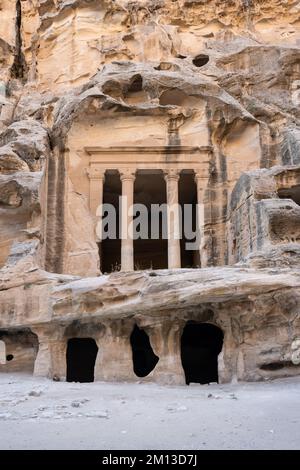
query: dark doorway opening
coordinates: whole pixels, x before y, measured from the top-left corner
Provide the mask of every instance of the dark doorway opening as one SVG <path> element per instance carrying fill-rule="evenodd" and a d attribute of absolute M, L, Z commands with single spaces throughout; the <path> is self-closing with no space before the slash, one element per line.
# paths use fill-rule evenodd
<path fill-rule="evenodd" d="M 181 253 L 181 268 L 195 268 L 200 267 L 200 258 L 199 249 L 191 249 L 191 244 L 196 241 L 196 235 L 193 239 L 193 236 L 196 232 L 196 226 L 197 222 L 196 218 L 197 200 L 197 189 L 193 173 L 182 172 L 180 176 L 179 185 L 179 203 L 181 207 L 182 221 L 182 237 L 180 241 Z"/>
<path fill-rule="evenodd" d="M 156 239 L 151 232 L 151 224 L 155 222 L 151 217 L 155 217 L 151 211 L 152 205 L 157 205 L 166 204 L 166 184 L 163 177 L 163 173 L 159 171 L 155 173 L 145 171 L 143 172 L 138 172 L 136 178 L 134 188 L 134 204 L 141 204 L 147 208 L 148 216 L 146 231 L 138 223 L 136 231 L 139 236 L 134 242 L 134 266 L 136 270 L 155 269 L 168 269 L 168 240 L 163 237 L 163 215 L 158 213 L 158 231 Z M 139 212 L 136 217 L 140 217 Z"/>
<path fill-rule="evenodd" d="M 119 221 L 120 216 L 119 211 L 119 198 L 122 194 L 122 190 L 119 172 L 111 170 L 106 172 L 104 185 L 103 202 L 105 204 L 110 204 L 114 207 L 116 216 L 114 229 L 104 224 L 103 228 L 104 234 L 102 241 L 99 245 L 99 251 L 101 270 L 102 273 L 109 273 L 120 270 L 121 264 L 121 245 Z M 108 217 L 106 213 L 104 215 L 104 219 Z M 109 236 L 105 235 L 107 232 Z"/>
<path fill-rule="evenodd" d="M 134 370 L 135 374 L 139 377 L 146 377 L 155 367 L 159 360 L 159 358 L 155 355 L 151 346 L 149 338 L 146 332 L 135 325 L 132 333 L 130 339 L 132 349 L 133 365 Z"/>
<path fill-rule="evenodd" d="M 185 374 L 187 384 L 193 383 L 208 384 L 206 383 L 218 382 L 218 356 L 222 349 L 224 335 L 220 328 L 214 325 L 206 323 L 197 323 L 192 321 L 187 323 L 183 331 L 181 342 L 181 355 L 182 363 Z"/>
<path fill-rule="evenodd" d="M 73 338 L 68 341 L 67 352 L 67 382 L 94 382 L 94 369 L 96 358 L 98 352 L 98 348 L 96 343 L 94 339 L 90 338 Z"/>

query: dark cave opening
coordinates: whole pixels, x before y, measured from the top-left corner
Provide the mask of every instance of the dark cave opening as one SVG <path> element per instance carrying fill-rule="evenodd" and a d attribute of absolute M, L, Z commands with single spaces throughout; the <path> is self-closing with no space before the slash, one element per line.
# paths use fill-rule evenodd
<path fill-rule="evenodd" d="M 197 56 L 193 59 L 193 64 L 197 67 L 202 67 L 206 65 L 209 61 L 209 56 L 205 54 L 201 54 Z"/>
<path fill-rule="evenodd" d="M 139 377 L 145 377 L 150 374 L 157 364 L 159 359 L 154 353 L 150 343 L 149 337 L 146 332 L 142 328 L 141 330 L 136 324 L 130 336 L 130 341 L 132 349 L 133 366 L 135 374 Z"/>
<path fill-rule="evenodd" d="M 222 350 L 223 342 L 223 333 L 220 328 L 214 325 L 206 323 L 198 323 L 190 321 L 186 325 L 183 331 L 181 339 L 181 355 L 182 363 L 185 374 L 187 384 L 194 383 L 206 384 L 214 382 L 218 382 L 218 356 Z"/>
<path fill-rule="evenodd" d="M 39 343 L 37 335 L 32 332 L 29 328 L 21 328 L 19 329 L 15 329 L 11 331 L 4 330 L 0 331 L 0 367 L 3 371 L 12 372 L 24 372 L 33 373 L 35 361 L 36 359 L 39 347 Z"/>
<path fill-rule="evenodd" d="M 275 371 L 280 370 L 286 368 L 294 367 L 298 367 L 299 366 L 292 363 L 294 362 L 290 361 L 277 361 L 279 362 L 275 362 L 263 364 L 260 367 L 260 369 L 266 371 Z"/>
<path fill-rule="evenodd" d="M 133 92 L 138 92 L 143 90 L 143 79 L 141 75 L 138 74 L 131 78 L 130 84 L 128 88 L 128 92 L 135 93 Z"/>
<path fill-rule="evenodd" d="M 300 206 L 300 185 L 296 185 L 289 188 L 285 188 L 281 189 L 278 190 L 278 195 L 280 199 L 289 199 L 293 200 L 296 204 Z"/>
<path fill-rule="evenodd" d="M 81 382 L 81 383 L 94 381 L 94 370 L 96 358 L 98 352 L 98 348 L 96 343 L 94 339 L 90 338 L 73 338 L 69 339 L 67 349 L 67 381 L 70 382 Z"/>

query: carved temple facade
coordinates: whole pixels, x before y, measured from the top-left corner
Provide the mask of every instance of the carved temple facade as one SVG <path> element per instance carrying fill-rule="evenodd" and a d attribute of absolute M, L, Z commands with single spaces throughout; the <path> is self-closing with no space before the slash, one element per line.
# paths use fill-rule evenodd
<path fill-rule="evenodd" d="M 93 147 L 86 147 L 85 150 L 91 158 L 87 172 L 89 179 L 89 205 L 91 213 L 95 216 L 97 225 L 99 231 L 101 217 L 97 217 L 97 211 L 100 205 L 104 203 L 104 189 L 105 179 L 108 180 L 110 175 L 121 182 L 120 197 L 124 198 L 126 205 L 121 212 L 120 231 L 123 235 L 121 241 L 120 267 L 121 271 L 130 271 L 136 268 L 134 252 L 134 241 L 126 229 L 133 223 L 133 215 L 129 215 L 129 208 L 136 203 L 151 204 L 151 192 L 137 202 L 135 195 L 135 182 L 141 176 L 140 185 L 152 179 L 153 187 L 157 186 L 161 199 L 154 201 L 162 204 L 166 201 L 167 208 L 172 208 L 172 217 L 168 217 L 167 238 L 166 244 L 161 244 L 161 260 L 165 258 L 163 251 L 167 245 L 167 263 L 156 267 L 171 269 L 177 269 L 182 267 L 181 252 L 180 229 L 182 222 L 180 218 L 182 214 L 178 211 L 180 207 L 179 184 L 180 180 L 185 178 L 186 192 L 190 191 L 190 203 L 198 206 L 197 223 L 200 242 L 198 252 L 191 263 L 196 267 L 206 267 L 207 263 L 203 240 L 204 236 L 205 224 L 204 216 L 209 217 L 208 211 L 209 203 L 205 199 L 205 194 L 208 186 L 210 157 L 212 149 L 208 147 L 113 147 L 109 148 Z M 155 260 L 149 259 L 148 267 L 155 267 Z M 150 251 L 154 247 L 149 245 L 144 249 Z M 144 184 L 144 192 L 147 192 L 147 184 Z M 195 189 L 195 196 L 193 199 L 193 189 Z M 206 202 L 207 210 L 203 209 Z M 99 254 L 104 257 L 105 253 Z"/>
<path fill-rule="evenodd" d="M 0 372 L 27 372 L 63 381 L 135 381 L 146 380 L 169 384 L 262 380 L 300 374 L 300 192 L 299 69 L 298 36 L 291 33 L 293 12 L 284 20 L 277 8 L 265 1 L 247 9 L 244 25 L 239 1 L 232 2 L 240 14 L 231 16 L 232 6 L 219 1 L 208 10 L 206 2 L 185 2 L 186 18 L 178 2 L 155 2 L 154 9 L 130 4 L 128 11 L 116 2 L 94 2 L 22 2 L 23 58 L 18 36 L 17 48 L 5 46 L 0 106 Z M 132 237 L 131 229 L 139 218 L 129 210 L 132 205 L 148 210 L 142 231 L 148 233 L 154 219 L 150 206 L 164 206 L 167 210 L 167 224 L 162 223 L 163 214 L 158 214 L 158 236 Z M 189 206 L 192 232 L 199 236 L 193 248 L 187 248 L 189 237 L 182 232 L 184 207 Z M 98 208 L 111 206 L 116 216 L 112 237 L 106 237 L 106 216 Z M 280 17 L 291 41 L 283 39 Z M 282 12 L 293 0 L 281 4 Z M 275 28 L 273 17 L 280 22 Z"/>

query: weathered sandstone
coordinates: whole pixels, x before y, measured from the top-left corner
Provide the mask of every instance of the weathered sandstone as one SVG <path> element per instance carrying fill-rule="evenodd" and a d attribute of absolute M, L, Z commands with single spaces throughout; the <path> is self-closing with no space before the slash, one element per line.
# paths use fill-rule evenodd
<path fill-rule="evenodd" d="M 97 380 L 139 380 L 135 355 L 145 355 L 147 364 L 157 362 L 143 380 L 182 384 L 188 382 L 183 355 L 198 354 L 191 343 L 183 353 L 183 336 L 186 325 L 208 325 L 205 342 L 222 332 L 223 343 L 215 354 L 218 381 L 259 380 L 300 374 L 300 2 L 289 0 L 140 0 L 0 0 L 0 337 L 1 344 L 0 371 L 27 371 L 63 380 L 67 379 L 72 339 L 91 339 L 98 348 L 94 372 Z M 102 240 L 96 232 L 99 202 L 115 205 L 122 194 L 143 205 L 177 202 L 201 207 L 199 248 L 191 253 L 177 242 L 132 242 Z M 146 341 L 148 347 L 134 344 L 134 332 Z"/>

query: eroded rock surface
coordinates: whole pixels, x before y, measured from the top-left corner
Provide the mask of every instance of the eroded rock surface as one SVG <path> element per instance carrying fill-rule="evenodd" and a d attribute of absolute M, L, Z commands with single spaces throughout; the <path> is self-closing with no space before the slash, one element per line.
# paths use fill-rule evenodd
<path fill-rule="evenodd" d="M 223 333 L 223 347 L 216 360 L 219 381 L 258 380 L 299 374 L 300 309 L 300 110 L 300 2 L 292 0 L 178 0 L 133 1 L 123 0 L 0 0 L 0 339 L 3 343 L 0 371 L 24 370 L 62 380 L 67 377 L 69 339 L 93 338 L 99 348 L 93 373 L 97 380 L 152 380 L 168 383 L 185 383 L 181 338 L 187 322 L 215 324 Z M 124 179 L 134 177 L 134 201 L 145 204 L 166 202 L 165 173 L 177 178 L 180 204 L 200 202 L 203 206 L 200 250 L 192 256 L 183 250 L 175 269 L 168 269 L 167 245 L 135 245 L 134 272 L 119 272 L 120 245 L 100 243 L 95 231 L 97 200 L 115 204 Z M 147 333 L 151 350 L 160 359 L 147 378 L 136 377 L 132 362 L 132 333 L 135 325 Z"/>

